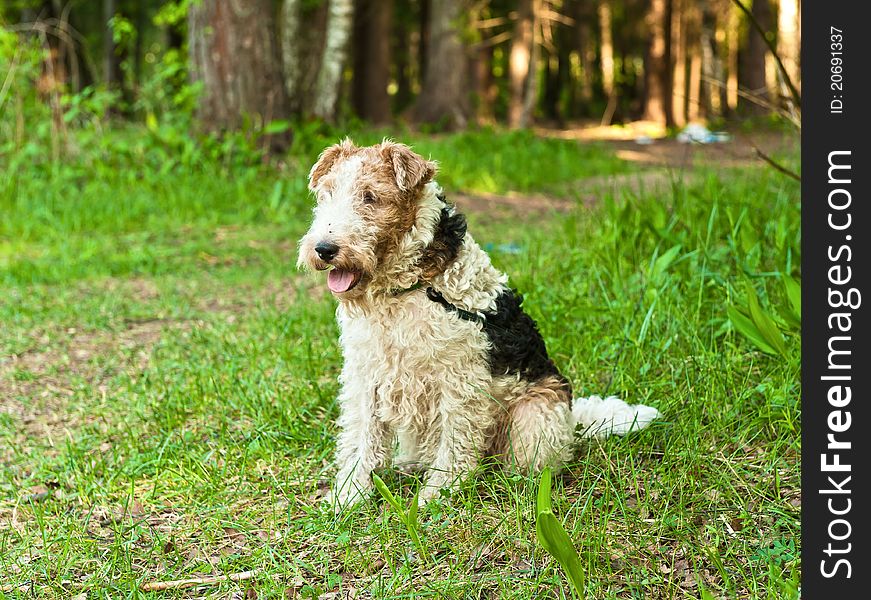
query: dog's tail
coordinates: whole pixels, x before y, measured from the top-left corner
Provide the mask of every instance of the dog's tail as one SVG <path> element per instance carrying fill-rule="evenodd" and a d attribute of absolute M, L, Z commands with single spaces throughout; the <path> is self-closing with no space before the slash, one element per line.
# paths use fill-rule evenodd
<path fill-rule="evenodd" d="M 630 405 L 615 396 L 610 396 L 604 399 L 598 396 L 591 396 L 587 398 L 575 398 L 572 403 L 572 415 L 579 435 L 584 438 L 590 438 L 594 437 L 603 438 L 612 435 L 621 435 L 642 429 L 661 416 L 658 410 L 652 407 L 640 404 Z"/>

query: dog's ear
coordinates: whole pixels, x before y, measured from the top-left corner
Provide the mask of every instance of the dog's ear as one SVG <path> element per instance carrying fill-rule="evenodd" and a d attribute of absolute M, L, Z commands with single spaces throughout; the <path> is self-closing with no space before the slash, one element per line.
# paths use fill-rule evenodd
<path fill-rule="evenodd" d="M 343 141 L 327 148 L 321 153 L 318 159 L 311 169 L 309 175 L 309 181 L 308 186 L 310 190 L 314 191 L 322 177 L 328 173 L 333 166 L 339 159 L 353 154 L 356 147 L 349 138 L 345 138 Z"/>
<path fill-rule="evenodd" d="M 401 191 L 413 190 L 431 181 L 437 171 L 437 163 L 425 159 L 411 150 L 408 146 L 385 140 L 382 144 L 381 154 L 384 160 L 392 165 L 394 175 L 397 185 Z"/>

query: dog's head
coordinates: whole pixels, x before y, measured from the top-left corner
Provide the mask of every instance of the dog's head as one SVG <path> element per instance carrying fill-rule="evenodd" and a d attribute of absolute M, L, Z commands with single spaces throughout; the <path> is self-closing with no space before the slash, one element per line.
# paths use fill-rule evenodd
<path fill-rule="evenodd" d="M 330 270 L 327 277 L 329 290 L 340 299 L 360 296 L 367 286 L 393 264 L 409 234 L 418 221 L 420 202 L 426 184 L 431 181 L 437 170 L 436 164 L 423 158 L 404 145 L 387 140 L 372 147 L 358 147 L 348 139 L 324 150 L 309 173 L 309 188 L 316 196 L 313 222 L 300 243 L 298 265 L 317 270 Z M 436 213 L 433 225 L 439 220 Z"/>

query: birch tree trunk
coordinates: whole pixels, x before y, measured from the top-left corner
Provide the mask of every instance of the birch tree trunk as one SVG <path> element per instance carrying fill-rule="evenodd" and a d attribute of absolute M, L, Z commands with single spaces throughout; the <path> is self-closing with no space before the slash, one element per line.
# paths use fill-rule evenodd
<path fill-rule="evenodd" d="M 280 27 L 281 49 L 284 83 L 288 98 L 288 108 L 291 114 L 310 115 L 314 104 L 315 89 L 323 55 L 326 34 L 327 6 L 325 2 L 314 5 L 303 0 L 283 0 L 280 18 Z"/>
<path fill-rule="evenodd" d="M 198 117 L 205 128 L 218 132 L 240 127 L 246 117 L 251 119 L 255 127 L 261 127 L 270 121 L 288 117 L 286 96 L 282 80 L 270 0 L 203 0 L 191 5 L 188 14 L 188 37 L 190 72 L 192 80 L 203 84 L 203 90 L 199 100 Z M 276 151 L 287 143 L 286 136 L 272 136 L 268 141 L 271 148 Z"/>
<path fill-rule="evenodd" d="M 347 49 L 351 35 L 353 15 L 353 0 L 329 0 L 329 4 L 326 31 L 326 39 L 316 86 L 313 109 L 313 114 L 330 122 L 335 119 L 342 75 L 347 56 Z"/>

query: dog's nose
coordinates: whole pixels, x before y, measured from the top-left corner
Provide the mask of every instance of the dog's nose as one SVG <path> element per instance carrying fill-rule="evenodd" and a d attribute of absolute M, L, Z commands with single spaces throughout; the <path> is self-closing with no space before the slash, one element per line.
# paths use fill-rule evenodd
<path fill-rule="evenodd" d="M 315 251 L 322 260 L 326 262 L 331 261 L 335 257 L 339 250 L 339 246 L 333 243 L 322 241 L 315 246 Z"/>

